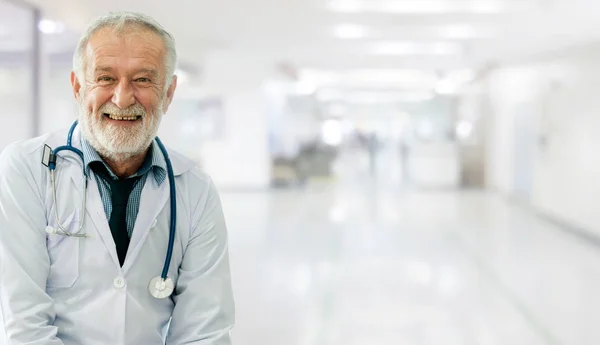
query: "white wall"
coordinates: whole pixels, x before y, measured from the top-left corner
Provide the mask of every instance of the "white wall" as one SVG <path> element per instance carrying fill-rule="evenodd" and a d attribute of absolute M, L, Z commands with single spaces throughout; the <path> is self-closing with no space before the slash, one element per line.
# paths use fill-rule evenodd
<path fill-rule="evenodd" d="M 3 28 L 0 37 L 0 145 L 0 151 L 11 143 L 31 136 L 33 129 L 33 106 L 31 94 L 32 90 L 32 67 L 31 62 L 33 22 L 33 12 L 26 8 L 10 2 L 0 1 L 0 24 Z"/>
<path fill-rule="evenodd" d="M 28 65 L 22 68 L 0 68 L 0 103 L 3 109 L 0 113 L 0 120 L 2 124 L 0 128 L 0 150 L 10 143 L 31 138 L 34 134 L 32 114 L 33 110 L 33 101 L 31 81 L 31 70 Z M 70 84 L 70 68 L 49 65 L 47 61 L 42 61 L 40 76 L 42 83 L 41 89 L 39 135 L 69 126 L 76 117 L 77 109 Z"/>
<path fill-rule="evenodd" d="M 0 68 L 0 102 L 2 109 L 0 115 L 0 151 L 9 144 L 30 137 L 32 132 L 32 103 L 30 95 L 31 91 L 29 71 L 18 69 L 4 69 Z"/>
<path fill-rule="evenodd" d="M 600 98 L 598 94 L 600 87 L 600 47 L 589 47 L 585 49 L 573 50 L 525 65 L 497 70 L 487 79 L 491 100 L 492 113 L 489 141 L 488 180 L 491 187 L 509 195 L 515 193 L 515 152 L 524 148 L 514 146 L 516 117 L 521 115 L 524 107 L 535 113 L 533 133 L 537 134 L 533 154 L 533 180 L 530 201 L 536 207 L 562 219 L 600 234 L 600 213 L 597 206 L 600 199 L 600 187 L 597 183 L 600 176 L 600 163 L 598 151 L 600 144 Z"/>
<path fill-rule="evenodd" d="M 77 117 L 77 104 L 75 100 L 70 82 L 70 68 L 52 68 L 45 71 L 41 96 L 42 100 L 41 112 L 40 133 L 45 133 L 50 132 L 70 126 Z"/>
<path fill-rule="evenodd" d="M 267 82 L 273 73 L 273 65 L 268 61 L 263 61 L 247 56 L 224 52 L 213 52 L 208 54 L 203 66 L 203 74 L 201 86 L 195 93 L 200 97 L 216 96 L 222 99 L 224 106 L 224 123 L 225 129 L 224 136 L 218 140 L 204 142 L 201 149 L 201 159 L 206 170 L 212 177 L 218 187 L 225 188 L 256 189 L 268 188 L 270 181 L 270 157 L 268 143 L 268 103 L 265 87 Z"/>
<path fill-rule="evenodd" d="M 512 193 L 514 186 L 514 154 L 516 149 L 514 133 L 515 119 L 518 107 L 527 104 L 535 104 L 537 89 L 537 76 L 535 69 L 528 67 L 510 67 L 492 73 L 487 81 L 487 86 L 489 94 L 490 114 L 485 114 L 491 117 L 488 122 L 488 146 L 486 177 L 489 186 L 504 193 Z"/>
<path fill-rule="evenodd" d="M 268 148 L 267 125 L 267 113 L 264 101 L 264 95 L 258 91 L 248 90 L 246 91 L 229 92 L 225 95 L 226 135 L 222 141 L 210 142 L 205 144 L 202 150 L 202 161 L 207 171 L 218 186 L 229 188 L 267 188 L 270 182 L 270 160 Z"/>
<path fill-rule="evenodd" d="M 600 88 L 600 67 L 596 61 L 600 56 L 600 51 L 593 52 L 594 60 L 589 54 L 577 55 L 565 60 L 565 68 L 569 73 L 556 80 L 554 89 L 548 90 L 542 103 L 545 109 L 542 127 L 548 138 L 547 146 L 541 150 L 536 161 L 534 193 L 533 203 L 543 209 L 556 214 L 573 223 L 596 232 L 600 235 L 600 213 L 597 206 L 600 199 L 600 189 L 597 182 L 600 175 L 600 162 L 597 158 L 600 145 L 600 123 L 598 115 L 600 111 L 600 100 L 597 93 Z"/>

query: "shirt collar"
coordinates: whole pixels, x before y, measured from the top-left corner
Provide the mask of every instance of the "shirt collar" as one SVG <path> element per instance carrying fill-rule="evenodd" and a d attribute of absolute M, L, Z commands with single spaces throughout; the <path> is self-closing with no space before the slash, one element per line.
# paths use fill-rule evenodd
<path fill-rule="evenodd" d="M 142 165 L 138 171 L 130 177 L 137 177 L 145 175 L 152 169 L 154 177 L 160 187 L 166 178 L 167 173 L 166 170 L 166 163 L 158 145 L 154 140 Z M 82 136 L 81 141 L 85 170 L 88 177 L 91 169 L 89 164 L 96 162 L 101 162 L 106 168 L 110 175 L 114 179 L 118 179 L 118 178 L 87 140 L 85 140 Z"/>

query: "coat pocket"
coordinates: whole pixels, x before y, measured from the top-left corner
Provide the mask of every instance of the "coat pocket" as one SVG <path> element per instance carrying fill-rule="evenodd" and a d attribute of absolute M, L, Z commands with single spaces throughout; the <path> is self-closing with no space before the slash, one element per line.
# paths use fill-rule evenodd
<path fill-rule="evenodd" d="M 58 234 L 47 234 L 47 248 L 50 261 L 50 269 L 47 281 L 47 288 L 52 289 L 69 288 L 74 285 L 79 276 L 79 263 L 80 259 L 79 254 L 81 242 L 86 238 L 71 237 Z M 77 232 L 80 225 L 80 221 L 78 211 L 74 211 L 69 217 L 62 221 L 62 225 L 68 232 L 73 233 Z M 49 224 L 57 229 L 59 224 Z"/>

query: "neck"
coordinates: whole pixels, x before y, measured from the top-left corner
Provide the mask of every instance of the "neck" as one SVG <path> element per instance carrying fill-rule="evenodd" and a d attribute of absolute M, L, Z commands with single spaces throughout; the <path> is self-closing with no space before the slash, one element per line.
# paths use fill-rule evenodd
<path fill-rule="evenodd" d="M 114 155 L 110 157 L 102 157 L 106 163 L 116 175 L 120 178 L 125 178 L 130 176 L 137 172 L 143 164 L 144 161 L 149 149 L 147 149 L 142 153 L 134 156 L 130 155 Z"/>

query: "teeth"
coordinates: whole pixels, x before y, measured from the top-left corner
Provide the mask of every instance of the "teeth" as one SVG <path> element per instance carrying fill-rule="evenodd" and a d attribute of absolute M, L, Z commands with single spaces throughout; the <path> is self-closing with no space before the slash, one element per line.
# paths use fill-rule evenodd
<path fill-rule="evenodd" d="M 110 119 L 117 120 L 121 120 L 132 121 L 137 119 L 137 116 L 122 116 L 111 114 L 109 114 Z"/>

